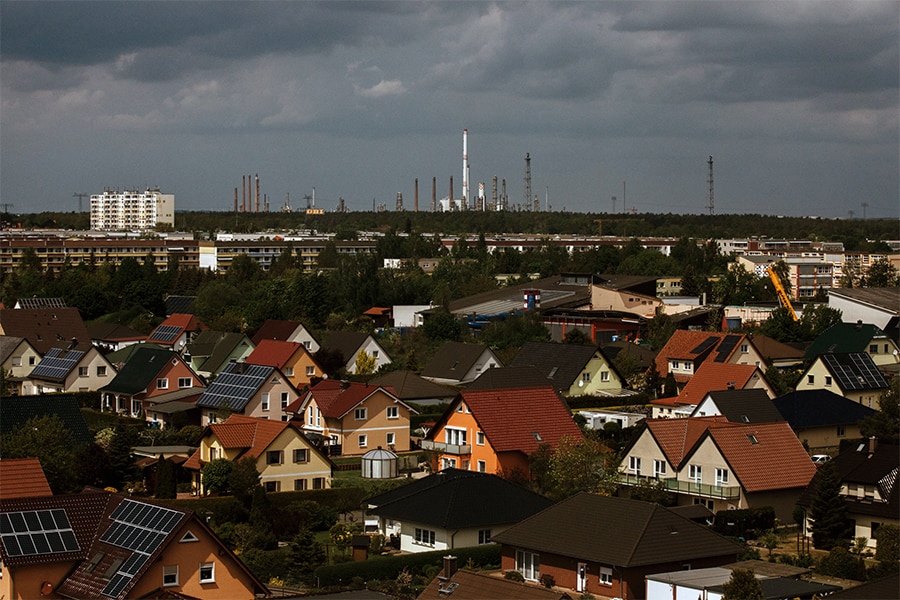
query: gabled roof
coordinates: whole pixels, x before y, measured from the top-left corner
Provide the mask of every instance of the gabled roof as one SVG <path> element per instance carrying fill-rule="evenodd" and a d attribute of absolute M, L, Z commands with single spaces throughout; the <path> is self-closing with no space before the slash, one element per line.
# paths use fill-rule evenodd
<path fill-rule="evenodd" d="M 287 362 L 300 349 L 303 353 L 307 352 L 303 345 L 298 342 L 291 342 L 268 339 L 262 339 L 245 359 L 246 363 L 251 364 L 272 366 L 283 369 Z"/>
<path fill-rule="evenodd" d="M 339 419 L 375 393 L 380 390 L 396 401 L 415 413 L 416 411 L 401 401 L 393 392 L 392 388 L 362 383 L 342 381 L 333 379 L 323 379 L 310 388 L 306 397 L 298 404 L 305 407 L 311 399 L 315 399 L 318 408 L 326 418 L 334 418 Z M 299 410 L 294 403 L 287 408 L 292 412 Z"/>
<path fill-rule="evenodd" d="M 191 356 L 207 357 L 198 368 L 206 372 L 218 372 L 223 364 L 230 359 L 237 349 L 242 346 L 252 349 L 252 344 L 248 337 L 242 333 L 213 331 L 207 330 L 197 335 L 193 342 L 187 346 Z"/>
<path fill-rule="evenodd" d="M 852 323 L 839 322 L 834 324 L 820 334 L 811 344 L 805 354 L 805 359 L 813 359 L 821 354 L 832 353 L 857 353 L 866 352 L 872 340 L 878 338 L 888 340 L 887 336 L 883 330 L 873 324 L 860 322 Z"/>
<path fill-rule="evenodd" d="M 656 356 L 656 368 L 662 378 L 668 374 L 668 361 L 672 359 L 683 361 L 702 362 L 709 358 L 714 362 L 726 363 L 745 338 L 744 334 L 738 334 L 684 330 L 676 330 L 672 336 Z M 682 382 L 686 381 L 690 378 L 677 373 L 675 379 Z"/>
<path fill-rule="evenodd" d="M 173 360 L 184 362 L 178 354 L 169 349 L 161 349 L 144 346 L 139 346 L 109 384 L 101 388 L 101 391 L 112 392 L 133 395 L 145 391 L 156 378 L 159 373 Z"/>
<path fill-rule="evenodd" d="M 33 309 L 0 309 L 0 328 L 4 335 L 18 336 L 26 338 L 36 350 L 43 355 L 52 347 L 60 343 L 67 343 L 74 339 L 80 342 L 88 342 L 91 338 L 77 308 L 35 308 Z"/>
<path fill-rule="evenodd" d="M 729 557 L 738 555 L 742 550 L 740 545 L 658 504 L 580 492 L 492 537 L 494 541 L 511 546 L 624 568 L 637 567 L 714 557 Z"/>
<path fill-rule="evenodd" d="M 685 458 L 692 450 L 711 424 L 728 421 L 723 416 L 712 416 L 710 417 L 702 417 L 671 419 L 647 419 L 643 421 L 652 436 L 670 464 L 677 469 L 680 469 Z M 632 444 L 638 440 L 635 439 Z"/>
<path fill-rule="evenodd" d="M 234 362 L 227 365 L 218 375 L 200 397 L 197 402 L 197 407 L 226 409 L 238 412 L 243 411 L 249 402 L 260 390 L 275 371 L 274 367 L 262 365 L 254 365 Z"/>
<path fill-rule="evenodd" d="M 605 356 L 611 361 L 615 360 L 618 355 L 629 356 L 640 366 L 642 370 L 648 369 L 656 360 L 657 353 L 648 346 L 622 340 L 618 340 L 610 343 L 603 344 L 601 348 Z"/>
<path fill-rule="evenodd" d="M 740 423 L 759 423 L 776 422 L 785 420 L 765 391 L 761 389 L 748 389 L 746 390 L 724 390 L 708 392 L 707 397 L 711 399 L 719 411 L 729 422 Z M 699 409 L 699 404 L 695 412 Z"/>
<path fill-rule="evenodd" d="M 520 451 L 529 455 L 538 449 L 540 445 L 547 444 L 553 449 L 565 435 L 581 439 L 583 434 L 573 419 L 568 407 L 552 387 L 540 387 L 509 390 L 463 390 L 450 405 L 434 427 L 429 432 L 428 437 L 432 440 L 439 427 L 446 423 L 461 402 L 465 403 L 496 452 Z"/>
<path fill-rule="evenodd" d="M 167 318 L 154 329 L 147 338 L 148 342 L 156 343 L 167 346 L 172 346 L 184 332 L 195 331 L 201 329 L 201 323 L 196 317 L 190 314 L 186 314 L 176 313 Z"/>
<path fill-rule="evenodd" d="M 25 298 L 19 298 L 16 302 L 16 308 L 21 309 L 50 308 L 65 308 L 67 305 L 64 299 L 59 297 L 29 297 Z"/>
<path fill-rule="evenodd" d="M 304 327 L 302 323 L 295 321 L 270 319 L 265 321 L 252 338 L 253 343 L 257 345 L 263 340 L 270 340 L 287 341 L 299 328 Z"/>
<path fill-rule="evenodd" d="M 818 356 L 815 361 L 820 361 L 831 375 L 838 386 L 845 392 L 873 390 L 880 390 L 888 388 L 887 382 L 869 354 L 865 352 L 855 353 L 825 353 Z"/>
<path fill-rule="evenodd" d="M 443 344 L 428 363 L 422 373 L 422 377 L 462 381 L 483 354 L 487 352 L 493 354 L 488 346 L 481 344 L 474 344 L 449 341 Z"/>
<path fill-rule="evenodd" d="M 75 443 L 79 446 L 93 442 L 93 437 L 89 431 L 78 401 L 74 394 L 49 394 L 51 395 L 11 396 L 0 397 L 0 434 L 6 434 L 23 425 L 31 418 L 56 415 L 63 421 L 72 434 Z"/>
<path fill-rule="evenodd" d="M 87 344 L 69 345 L 69 347 L 58 347 L 50 348 L 44 356 L 29 374 L 28 378 L 45 381 L 62 382 L 77 368 L 94 347 L 88 342 Z"/>
<path fill-rule="evenodd" d="M 857 423 L 862 419 L 877 413 L 874 409 L 862 405 L 826 389 L 816 389 L 795 391 L 773 399 L 772 403 L 789 423 L 794 430 L 799 430 L 818 427 L 828 427 L 840 425 L 848 425 Z"/>
<path fill-rule="evenodd" d="M 572 344 L 530 341 L 525 343 L 512 360 L 509 366 L 522 367 L 529 366 L 537 369 L 541 374 L 549 379 L 557 390 L 566 391 L 579 379 L 581 374 L 591 359 L 598 355 L 606 362 L 610 369 L 615 372 L 612 362 L 607 359 L 599 347 L 591 345 Z"/>
<path fill-rule="evenodd" d="M 439 573 L 418 596 L 416 600 L 444 600 L 451 597 L 455 600 L 483 600 L 489 598 L 493 600 L 570 600 L 570 596 L 564 591 L 549 589 L 541 585 L 525 582 L 519 582 L 493 576 L 487 573 L 464 570 L 458 570 L 447 580 Z M 453 589 L 449 594 L 443 590 Z"/>
<path fill-rule="evenodd" d="M 38 458 L 1 458 L 0 463 L 0 500 L 15 498 L 46 496 L 52 496 L 52 492 Z"/>
<path fill-rule="evenodd" d="M 115 323 L 94 322 L 86 324 L 91 340 L 107 341 L 111 342 L 140 341 L 146 340 L 147 336 L 127 326 Z"/>
<path fill-rule="evenodd" d="M 413 522 L 445 529 L 455 529 L 515 523 L 552 505 L 552 501 L 547 498 L 495 475 L 454 469 L 447 469 L 365 501 L 374 508 L 368 512 L 384 517 L 405 522 Z"/>
<path fill-rule="evenodd" d="M 346 363 L 354 359 L 361 348 L 371 336 L 363 332 L 337 331 L 329 334 L 327 338 L 322 343 L 322 347 L 331 350 L 336 350 L 342 353 L 344 362 Z"/>
<path fill-rule="evenodd" d="M 791 345 L 786 344 L 765 335 L 756 333 L 752 335 L 751 341 L 759 353 L 761 357 L 771 361 L 786 360 L 793 360 L 802 361 L 804 353 L 801 349 Z"/>
<path fill-rule="evenodd" d="M 741 390 L 747 386 L 755 375 L 765 381 L 764 375 L 760 369 L 755 365 L 720 363 L 705 361 L 687 383 L 679 395 L 679 400 L 692 404 L 698 403 L 710 392 L 730 389 Z"/>
<path fill-rule="evenodd" d="M 552 387 L 553 383 L 543 375 L 537 368 L 529 366 L 521 367 L 508 366 L 489 369 L 484 372 L 465 388 L 469 390 L 510 389 L 542 387 Z"/>
<path fill-rule="evenodd" d="M 183 314 L 193 314 L 193 304 L 197 296 L 174 295 L 170 295 L 166 297 L 164 302 L 165 306 L 166 315 Z"/>
<path fill-rule="evenodd" d="M 30 345 L 24 337 L 18 336 L 0 335 L 0 364 L 6 361 L 15 350 L 23 343 Z"/>
<path fill-rule="evenodd" d="M 370 380 L 370 385 L 377 385 L 393 389 L 397 397 L 404 401 L 414 401 L 425 399 L 442 399 L 449 400 L 456 396 L 457 389 L 444 386 L 427 380 L 412 372 L 399 370 L 390 372 Z"/>

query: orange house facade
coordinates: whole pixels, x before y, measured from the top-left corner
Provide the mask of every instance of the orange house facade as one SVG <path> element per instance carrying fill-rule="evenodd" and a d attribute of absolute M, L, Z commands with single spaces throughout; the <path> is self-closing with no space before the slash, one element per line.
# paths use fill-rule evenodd
<path fill-rule="evenodd" d="M 246 359 L 247 364 L 267 365 L 279 368 L 291 384 L 298 390 L 310 384 L 313 379 L 320 379 L 326 376 L 322 369 L 302 343 L 274 340 L 262 340 L 256 348 Z"/>
<path fill-rule="evenodd" d="M 520 452 L 505 452 L 501 454 L 496 451 L 466 404 L 461 402 L 455 411 L 448 417 L 447 421 L 434 436 L 434 440 L 425 440 L 422 444 L 423 449 L 438 451 L 436 470 L 455 468 L 493 474 L 499 474 L 520 469 L 528 470 L 528 457 Z"/>

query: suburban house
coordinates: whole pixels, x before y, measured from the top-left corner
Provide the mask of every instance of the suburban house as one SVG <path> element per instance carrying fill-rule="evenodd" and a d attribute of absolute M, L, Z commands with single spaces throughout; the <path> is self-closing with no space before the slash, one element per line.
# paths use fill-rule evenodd
<path fill-rule="evenodd" d="M 830 390 L 811 390 L 795 391 L 773 399 L 772 403 L 789 424 L 797 436 L 809 449 L 811 454 L 836 453 L 842 440 L 852 440 L 861 438 L 859 421 L 876 413 L 875 409 L 861 405 Z"/>
<path fill-rule="evenodd" d="M 367 514 L 378 516 L 379 531 L 388 539 L 399 539 L 399 549 L 403 552 L 420 552 L 451 549 L 492 543 L 492 536 L 553 504 L 551 500 L 495 475 L 460 470 L 451 468 L 434 473 L 426 477 L 367 499 Z"/>
<path fill-rule="evenodd" d="M 877 547 L 877 529 L 884 524 L 900 525 L 900 491 L 897 476 L 900 465 L 900 445 L 880 443 L 873 437 L 848 451 L 842 452 L 831 461 L 841 480 L 841 495 L 846 503 L 847 517 L 853 524 L 852 538 L 866 537 L 870 548 Z M 812 480 L 798 501 L 798 505 L 809 508 L 812 504 L 819 478 L 819 474 Z"/>
<path fill-rule="evenodd" d="M 444 600 L 452 593 L 454 600 L 543 600 L 571 600 L 570 596 L 564 591 L 550 589 L 532 582 L 519 582 L 493 576 L 487 573 L 457 568 L 457 556 L 445 556 L 442 569 L 419 595 L 416 600 Z"/>
<path fill-rule="evenodd" d="M 269 319 L 265 321 L 261 327 L 252 337 L 252 342 L 257 346 L 264 340 L 270 340 L 292 342 L 300 342 L 310 353 L 314 353 L 319 350 L 320 346 L 318 342 L 302 323 L 295 321 Z"/>
<path fill-rule="evenodd" d="M 690 417 L 698 417 L 720 415 L 725 417 L 729 422 L 738 423 L 765 423 L 776 422 L 785 420 L 765 390 L 761 389 L 734 389 L 734 390 L 709 391 L 696 407 Z"/>
<path fill-rule="evenodd" d="M 87 342 L 82 344 L 71 344 L 67 347 L 55 347 L 50 349 L 22 382 L 21 391 L 22 395 L 33 395 L 51 393 L 95 391 L 110 382 L 116 373 L 114 367 L 95 346 Z"/>
<path fill-rule="evenodd" d="M 133 353 L 126 363 L 111 381 L 100 389 L 101 395 L 101 410 L 110 410 L 135 417 L 140 416 L 145 409 L 143 402 L 177 389 L 204 388 L 204 383 L 179 354 L 170 350 L 142 346 L 134 349 Z"/>
<path fill-rule="evenodd" d="M 0 596 L 7 598 L 61 597 L 66 598 L 186 598 L 219 597 L 252 599 L 260 595 L 268 595 L 268 589 L 219 539 L 204 521 L 191 511 L 161 506 L 147 501 L 89 488 L 80 494 L 4 499 L 0 502 Z"/>
<path fill-rule="evenodd" d="M 491 348 L 485 345 L 456 342 L 446 342 L 437 351 L 422 372 L 421 376 L 436 383 L 450 385 L 463 385 L 475 380 L 482 373 L 491 368 L 504 366 Z"/>
<path fill-rule="evenodd" d="M 597 346 L 588 345 L 530 341 L 525 343 L 509 364 L 513 367 L 533 367 L 549 380 L 557 391 L 565 396 L 581 396 L 585 395 L 614 396 L 632 395 L 634 392 L 624 389 L 626 383 L 609 360 Z"/>
<path fill-rule="evenodd" d="M 202 418 L 201 411 L 195 404 L 206 388 L 202 387 L 193 387 L 173 390 L 163 394 L 153 396 L 142 400 L 142 408 L 145 419 L 151 426 L 163 429 L 174 427 L 178 429 L 187 425 L 200 426 Z"/>
<path fill-rule="evenodd" d="M 579 493 L 550 507 L 496 535 L 494 541 L 502 544 L 501 566 L 503 570 L 517 570 L 528 580 L 570 589 L 577 593 L 626 600 L 645 597 L 645 576 L 656 572 L 719 566 L 733 562 L 743 550 L 741 545 L 658 504 L 586 493 Z"/>
<path fill-rule="evenodd" d="M 590 289 L 591 295 L 591 309 L 596 310 L 614 310 L 628 312 L 648 319 L 655 316 L 657 308 L 663 308 L 663 301 L 657 297 L 657 277 L 605 274 L 592 277 Z"/>
<path fill-rule="evenodd" d="M 868 353 L 874 364 L 879 368 L 900 363 L 900 350 L 895 340 L 891 339 L 882 329 L 870 323 L 859 321 L 855 323 L 840 322 L 833 325 L 821 333 L 808 348 L 804 358 L 811 361 L 822 354 L 831 353 Z"/>
<path fill-rule="evenodd" d="M 324 372 L 312 355 L 301 342 L 292 342 L 263 339 L 244 361 L 248 364 L 261 365 L 276 367 L 285 375 L 294 387 L 300 390 L 314 380 L 324 378 Z"/>
<path fill-rule="evenodd" d="M 254 346 L 248 337 L 241 333 L 204 330 L 195 335 L 192 341 L 187 344 L 184 356 L 190 363 L 193 370 L 208 380 L 214 378 L 229 362 L 242 362 L 253 351 Z"/>
<path fill-rule="evenodd" d="M 92 342 L 96 346 L 106 352 L 111 352 L 119 350 L 129 345 L 136 344 L 145 341 L 147 336 L 124 325 L 114 323 L 94 322 L 86 325 Z"/>
<path fill-rule="evenodd" d="M 742 334 L 721 333 L 687 330 L 676 330 L 657 355 L 656 368 L 661 378 L 666 378 L 668 374 L 672 374 L 680 390 L 688 382 L 705 362 L 718 363 L 754 365 L 764 365 L 764 361 L 749 337 Z"/>
<path fill-rule="evenodd" d="M 710 391 L 731 390 L 762 390 L 770 398 L 775 396 L 774 390 L 766 379 L 764 374 L 758 366 L 750 364 L 737 364 L 710 362 L 705 362 L 700 366 L 695 374 L 684 386 L 678 396 L 680 401 L 690 404 L 698 404 Z"/>
<path fill-rule="evenodd" d="M 195 335 L 205 328 L 197 317 L 191 314 L 176 313 L 168 317 L 151 332 L 146 341 L 163 346 L 180 353 L 184 351 L 188 343 L 192 341 Z"/>
<path fill-rule="evenodd" d="M 554 450 L 564 436 L 582 439 L 582 434 L 567 406 L 551 386 L 531 388 L 486 390 L 464 390 L 459 393 L 421 443 L 422 449 L 433 451 L 433 470 L 455 468 L 508 476 L 514 473 L 529 474 L 529 456 L 544 444 Z"/>
<path fill-rule="evenodd" d="M 765 364 L 783 370 L 801 367 L 803 363 L 804 351 L 794 346 L 784 343 L 762 334 L 756 333 L 749 336 L 753 344 L 763 359 Z"/>
<path fill-rule="evenodd" d="M 880 396 L 888 392 L 889 385 L 869 354 L 865 352 L 839 354 L 835 353 L 819 354 L 795 386 L 797 391 L 821 389 L 829 390 L 870 408 L 878 408 Z"/>
<path fill-rule="evenodd" d="M 13 396 L 3 397 L 0 403 L 0 435 L 5 435 L 25 425 L 31 419 L 57 415 L 71 432 L 75 448 L 94 442 L 94 438 L 89 430 L 78 401 L 74 394 L 53 394 L 38 396 Z"/>
<path fill-rule="evenodd" d="M 284 421 L 289 419 L 287 407 L 298 399 L 299 393 L 279 369 L 271 366 L 242 363 L 229 363 L 204 392 L 197 401 L 197 407 L 202 410 L 202 422 L 206 425 L 222 421 L 232 413 L 242 414 L 248 416 Z"/>
<path fill-rule="evenodd" d="M 466 386 L 466 390 L 502 390 L 541 387 L 553 387 L 553 383 L 537 369 L 531 366 L 521 367 L 513 367 L 509 366 L 491 369 L 483 373 L 474 381 Z"/>
<path fill-rule="evenodd" d="M 287 408 L 287 412 L 301 416 L 303 420 L 303 431 L 309 435 L 321 436 L 329 447 L 329 454 L 351 456 L 364 454 L 370 450 L 382 447 L 401 452 L 410 450 L 410 415 L 417 412 L 399 399 L 390 388 L 367 384 L 325 379 L 312 386 L 305 395 Z"/>
<path fill-rule="evenodd" d="M 681 399 L 677 397 L 671 397 L 655 399 L 650 402 L 651 412 L 651 418 L 655 419 L 664 418 L 687 418 L 692 414 L 697 405 Z"/>
<path fill-rule="evenodd" d="M 2 335 L 0 339 L 0 376 L 3 380 L 2 395 L 10 395 L 21 392 L 20 388 L 22 379 L 26 377 L 41 359 L 40 353 L 30 344 L 25 337 Z"/>
<path fill-rule="evenodd" d="M 24 337 L 41 356 L 45 354 L 53 347 L 74 341 L 88 342 L 91 338 L 77 308 L 57 307 L 52 308 L 34 308 L 0 309 L 0 334 L 9 336 Z"/>
<path fill-rule="evenodd" d="M 338 331 L 330 334 L 322 343 L 322 349 L 340 353 L 343 359 L 345 371 L 349 374 L 356 374 L 357 357 L 362 353 L 367 357 L 376 359 L 372 373 L 377 371 L 383 365 L 388 364 L 392 361 L 384 350 L 371 335 L 360 332 Z"/>
<path fill-rule="evenodd" d="M 389 371 L 369 381 L 370 385 L 376 385 L 393 389 L 396 396 L 406 403 L 412 402 L 424 406 L 448 403 L 455 397 L 457 390 L 451 387 L 437 384 L 422 377 L 410 371 Z"/>
<path fill-rule="evenodd" d="M 647 479 L 662 481 L 666 489 L 674 494 L 678 505 L 703 504 L 712 511 L 772 506 L 778 518 L 785 521 L 790 519 L 797 498 L 817 470 L 807 453 L 787 422 L 759 423 L 733 423 L 720 416 L 679 419 L 651 419 L 645 421 L 646 429 L 625 449 L 619 479 L 620 484 L 627 486 L 637 485 Z"/>
<path fill-rule="evenodd" d="M 828 294 L 828 303 L 830 308 L 840 310 L 844 321 L 853 323 L 859 321 L 866 323 L 871 323 L 885 331 L 896 332 L 900 318 L 897 309 L 900 304 L 900 288 L 896 287 L 875 288 L 861 287 L 852 288 L 830 288 Z"/>
<path fill-rule="evenodd" d="M 53 495 L 39 460 L 35 458 L 7 458 L 0 459 L 0 501 L 15 498 L 44 497 Z"/>
<path fill-rule="evenodd" d="M 207 493 L 202 484 L 202 469 L 208 462 L 224 458 L 236 462 L 246 457 L 254 458 L 260 475 L 260 483 L 267 492 L 292 491 L 311 489 L 323 489 L 331 487 L 333 464 L 304 435 L 297 422 L 269 420 L 233 414 L 223 423 L 215 423 L 208 426 L 201 437 L 200 446 L 184 464 L 184 468 L 193 473 L 193 489 L 199 496 Z"/>

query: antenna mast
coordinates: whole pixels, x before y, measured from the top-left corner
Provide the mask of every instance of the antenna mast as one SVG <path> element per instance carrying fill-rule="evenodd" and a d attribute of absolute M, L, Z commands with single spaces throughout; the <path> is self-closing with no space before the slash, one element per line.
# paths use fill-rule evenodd
<path fill-rule="evenodd" d="M 79 193 L 75 192 L 77 193 L 73 193 L 73 197 L 77 197 L 79 201 L 79 213 L 83 212 L 82 204 L 83 198 L 88 197 L 89 197 L 89 194 L 83 193 Z"/>
<path fill-rule="evenodd" d="M 526 153 L 525 162 L 526 166 L 525 171 L 525 202 L 524 206 L 527 210 L 532 204 L 532 186 L 530 160 L 530 153 Z"/>
<path fill-rule="evenodd" d="M 710 215 L 714 215 L 714 190 L 713 167 L 713 157 L 710 155 L 708 159 L 708 203 L 706 208 L 708 209 Z"/>

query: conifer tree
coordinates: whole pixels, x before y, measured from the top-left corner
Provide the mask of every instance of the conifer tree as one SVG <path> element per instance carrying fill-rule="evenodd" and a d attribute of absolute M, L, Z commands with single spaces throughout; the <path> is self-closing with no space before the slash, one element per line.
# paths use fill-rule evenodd
<path fill-rule="evenodd" d="M 847 511 L 845 502 L 840 493 L 840 479 L 836 468 L 833 462 L 828 462 L 819 467 L 818 480 L 810 511 L 813 544 L 816 549 L 829 550 L 835 547 L 848 547 L 851 533 L 847 521 Z"/>

